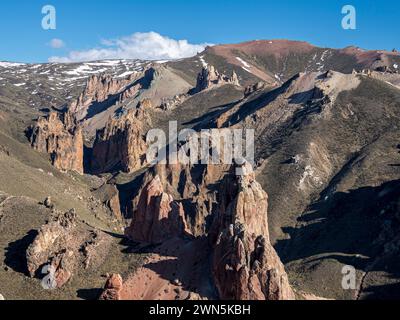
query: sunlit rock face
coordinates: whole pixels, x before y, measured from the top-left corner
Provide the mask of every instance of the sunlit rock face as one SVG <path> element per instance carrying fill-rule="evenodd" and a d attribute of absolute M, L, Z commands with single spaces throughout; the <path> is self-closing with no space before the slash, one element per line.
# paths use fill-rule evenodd
<path fill-rule="evenodd" d="M 52 164 L 57 168 L 64 171 L 75 171 L 82 174 L 83 172 L 83 136 L 81 127 L 76 122 L 73 116 L 68 112 L 61 115 L 55 112 L 51 112 L 48 117 L 39 119 L 32 128 L 32 133 L 30 139 L 32 147 L 39 152 L 48 153 L 51 157 Z"/>
<path fill-rule="evenodd" d="M 268 196 L 256 180 L 250 165 L 246 163 L 243 171 L 245 175 L 236 177 L 232 174 L 227 176 L 222 187 L 220 209 L 213 230 L 216 239 L 213 257 L 213 270 L 215 282 L 221 299 L 246 300 L 288 300 L 296 298 L 289 284 L 288 278 L 283 265 L 275 250 L 270 243 L 267 218 L 268 202 Z"/>

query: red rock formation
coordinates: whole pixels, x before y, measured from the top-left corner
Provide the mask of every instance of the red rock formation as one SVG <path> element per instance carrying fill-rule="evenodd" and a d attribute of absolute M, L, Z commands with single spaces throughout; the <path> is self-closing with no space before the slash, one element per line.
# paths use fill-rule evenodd
<path fill-rule="evenodd" d="M 39 119 L 32 129 L 32 134 L 30 138 L 31 145 L 34 149 L 51 155 L 52 164 L 58 169 L 67 171 L 72 170 L 82 174 L 83 172 L 83 136 L 81 127 L 77 125 L 72 115 L 68 112 L 60 116 L 57 112 L 51 112 L 47 118 L 39 118 Z"/>
<path fill-rule="evenodd" d="M 232 174 L 226 177 L 221 196 L 220 211 L 214 226 L 214 243 L 213 267 L 215 282 L 221 299 L 246 300 L 280 300 L 295 299 L 294 294 L 291 288 L 283 265 L 270 242 L 269 237 L 267 217 L 268 197 L 266 193 L 257 182 L 249 164 L 245 164 L 246 175 L 236 177 Z"/>
<path fill-rule="evenodd" d="M 143 128 L 143 121 L 137 117 L 141 110 L 129 110 L 127 114 L 117 119 L 111 118 L 104 129 L 98 131 L 93 147 L 91 167 L 92 172 L 97 173 L 103 173 L 115 169 L 119 169 L 129 173 L 140 169 L 146 164 L 146 156 L 147 146 L 144 135 Z"/>
<path fill-rule="evenodd" d="M 145 172 L 142 182 L 142 186 L 138 192 L 135 190 L 136 195 L 131 199 L 129 208 L 137 208 L 142 193 L 147 185 L 152 181 L 155 176 L 159 176 L 164 191 L 183 204 L 186 217 L 186 224 L 191 233 L 196 237 L 208 235 L 210 224 L 207 222 L 217 209 L 217 191 L 214 187 L 222 179 L 230 165 L 185 165 L 178 163 L 176 164 L 158 164 Z M 133 210 L 130 214 L 133 215 Z"/>
<path fill-rule="evenodd" d="M 157 244 L 169 239 L 182 236 L 188 233 L 184 211 L 182 205 L 174 200 L 172 196 L 164 192 L 159 176 L 156 176 L 145 188 L 141 194 L 137 208 L 134 213 L 132 222 L 130 227 L 125 230 L 125 235 L 134 241 Z"/>
<path fill-rule="evenodd" d="M 100 296 L 100 300 L 112 300 L 114 301 L 121 300 L 121 291 L 123 287 L 123 282 L 122 277 L 118 274 L 112 274 L 107 280 L 104 290 Z"/>

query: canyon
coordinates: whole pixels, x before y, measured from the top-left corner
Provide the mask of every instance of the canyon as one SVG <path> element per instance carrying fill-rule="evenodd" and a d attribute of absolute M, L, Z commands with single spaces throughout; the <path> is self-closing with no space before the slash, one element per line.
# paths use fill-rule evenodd
<path fill-rule="evenodd" d="M 398 298 L 398 267 L 400 212 L 400 127 L 400 92 L 400 53 L 351 47 L 340 49 L 320 48 L 304 42 L 284 40 L 265 40 L 209 47 L 194 57 L 163 62 L 133 60 L 99 61 L 74 64 L 10 65 L 0 67 L 0 292 L 8 299 L 195 300 L 297 300 Z M 255 133 L 246 145 L 247 134 L 239 137 L 244 146 L 253 147 L 252 159 L 242 159 L 236 151 L 230 162 L 187 162 L 173 161 L 176 154 L 194 155 L 190 145 L 201 132 L 208 132 L 207 139 L 213 141 L 221 130 Z M 357 286 L 353 289 L 342 288 L 342 268 L 354 266 Z M 147 156 L 153 142 L 160 146 L 155 154 L 160 156 L 158 162 L 149 161 Z M 175 133 L 192 132 L 181 139 L 170 140 L 171 122 Z M 153 129 L 167 134 L 152 141 L 147 138 Z M 212 156 L 215 145 L 211 144 L 203 149 Z M 47 95 L 51 86 L 54 92 L 51 98 Z M 79 79 L 70 79 L 78 73 Z"/>

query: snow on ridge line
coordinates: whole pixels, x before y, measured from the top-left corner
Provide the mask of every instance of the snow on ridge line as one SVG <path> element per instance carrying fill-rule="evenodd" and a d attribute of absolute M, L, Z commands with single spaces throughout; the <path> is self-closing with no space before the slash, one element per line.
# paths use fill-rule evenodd
<path fill-rule="evenodd" d="M 116 74 L 116 78 L 123 78 L 128 76 L 136 72 L 134 71 L 127 71 L 121 74 L 117 75 Z"/>
<path fill-rule="evenodd" d="M 59 63 L 55 62 L 49 63 L 50 62 L 38 63 L 22 63 L 18 62 L 0 61 L 0 67 L 9 68 L 15 67 L 26 66 L 30 68 L 37 68 L 48 65 L 48 66 L 65 65 L 77 64 L 91 66 L 100 66 L 100 67 L 124 65 L 140 64 L 148 62 L 147 60 L 133 59 L 105 59 L 107 60 L 86 61 L 82 62 L 66 63 Z M 170 60 L 163 60 L 158 63 L 164 63 Z"/>
<path fill-rule="evenodd" d="M 236 57 L 236 58 L 239 62 L 243 64 L 244 67 L 250 69 L 248 68 L 252 68 L 250 67 L 252 66 L 245 61 L 239 57 Z"/>
<path fill-rule="evenodd" d="M 8 68 L 22 66 L 27 64 L 22 63 L 10 62 L 3 61 L 0 61 L 0 67 Z"/>
<path fill-rule="evenodd" d="M 204 58 L 204 56 L 200 56 L 199 58 L 201 63 L 203 64 L 201 65 L 205 68 L 207 68 L 208 65 Z"/>

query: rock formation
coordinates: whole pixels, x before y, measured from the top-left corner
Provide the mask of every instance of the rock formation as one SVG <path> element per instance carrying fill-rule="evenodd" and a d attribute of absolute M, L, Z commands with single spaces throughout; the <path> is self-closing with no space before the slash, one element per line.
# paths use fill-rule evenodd
<path fill-rule="evenodd" d="M 141 88 L 140 84 L 136 84 L 131 86 L 130 86 L 119 95 L 119 99 L 118 101 L 119 103 L 123 103 L 126 100 L 133 97 L 138 94 L 138 93 Z"/>
<path fill-rule="evenodd" d="M 4 154 L 8 156 L 10 156 L 10 151 L 4 146 L 0 145 L 0 154 Z"/>
<path fill-rule="evenodd" d="M 157 164 L 145 173 L 142 182 L 142 187 L 130 201 L 130 208 L 137 208 L 142 193 L 147 185 L 157 176 L 159 177 L 164 191 L 172 196 L 176 200 L 182 203 L 186 218 L 186 223 L 190 233 L 197 237 L 207 235 L 210 228 L 210 220 L 212 215 L 216 212 L 217 206 L 217 191 L 215 187 L 223 177 L 229 168 L 229 165 L 215 165 L 211 164 L 205 165 L 200 164 L 196 165 L 185 165 L 179 164 Z"/>
<path fill-rule="evenodd" d="M 162 99 L 161 106 L 160 104 L 159 108 L 165 111 L 172 110 L 187 100 L 190 96 L 189 94 L 180 94 L 178 95 L 177 95 L 172 98 L 166 98 Z"/>
<path fill-rule="evenodd" d="M 250 164 L 246 164 L 241 168 L 244 175 L 238 178 L 232 170 L 224 179 L 220 189 L 220 202 L 212 229 L 209 234 L 198 229 L 200 237 L 194 238 L 183 237 L 188 233 L 183 207 L 163 190 L 167 189 L 176 194 L 175 182 L 181 177 L 191 172 L 189 167 L 188 172 L 178 166 L 166 166 L 159 165 L 153 170 L 158 173 L 143 189 L 130 227 L 126 229 L 126 236 L 135 241 L 160 245 L 156 247 L 146 264 L 130 275 L 124 283 L 119 275 L 112 275 L 108 280 L 101 298 L 106 300 L 141 299 L 154 299 L 158 298 L 173 299 L 175 295 L 171 288 L 190 298 L 195 292 L 185 291 L 180 280 L 187 284 L 205 285 L 200 292 L 206 291 L 207 281 L 214 282 L 220 299 L 251 300 L 282 300 L 295 298 L 283 266 L 278 256 L 270 243 L 267 218 L 268 197 L 256 180 Z M 198 178 L 206 185 L 214 179 L 216 175 L 213 168 L 222 174 L 222 166 L 207 167 L 199 178 L 193 176 L 188 181 L 193 184 Z M 177 275 L 177 280 L 172 285 L 168 282 L 169 276 L 161 277 L 153 268 L 162 263 L 166 264 L 162 272 Z M 196 257 L 200 260 L 193 265 L 188 253 L 193 251 L 197 247 Z M 212 261 L 212 274 L 209 270 L 207 262 L 211 254 Z M 182 193 L 195 194 L 198 191 L 188 189 Z M 171 260 L 171 256 L 179 258 Z"/>
<path fill-rule="evenodd" d="M 261 81 L 254 84 L 250 85 L 245 88 L 245 96 L 247 96 L 255 92 L 263 89 L 266 88 L 267 84 L 264 82 Z"/>
<path fill-rule="evenodd" d="M 98 75 L 92 75 L 88 80 L 85 87 L 84 91 L 80 94 L 78 98 L 71 103 L 68 108 L 70 112 L 76 115 L 79 120 L 83 119 L 87 113 L 87 108 L 94 102 L 102 102 L 106 100 L 111 96 L 118 94 L 126 88 L 130 84 L 135 80 L 137 74 L 133 73 L 128 78 L 124 79 L 113 78 L 112 76 L 104 74 Z M 125 95 L 120 98 L 131 96 L 137 91 L 137 87 L 131 87 Z"/>
<path fill-rule="evenodd" d="M 110 212 L 113 217 L 117 220 L 121 221 L 123 218 L 120 207 L 119 192 L 116 186 L 111 184 L 104 184 L 99 188 L 93 191 L 94 196 L 102 202 Z"/>
<path fill-rule="evenodd" d="M 118 274 L 111 274 L 107 280 L 106 284 L 102 293 L 100 297 L 100 300 L 112 300 L 114 301 L 121 300 L 121 291 L 123 287 L 123 282 L 122 277 Z"/>
<path fill-rule="evenodd" d="M 92 173 L 103 173 L 114 169 L 118 169 L 127 172 L 132 172 L 142 168 L 146 162 L 146 155 L 147 147 L 143 131 L 143 122 L 138 114 L 142 114 L 142 109 L 130 110 L 124 115 L 119 118 L 110 118 L 104 129 L 98 131 L 96 137 L 93 147 L 91 166 Z"/>
<path fill-rule="evenodd" d="M 50 154 L 52 163 L 58 169 L 67 171 L 72 170 L 82 174 L 83 172 L 83 131 L 69 111 L 61 115 L 55 112 L 51 112 L 48 117 L 39 119 L 32 129 L 32 133 L 30 137 L 31 146 L 37 151 Z"/>
<path fill-rule="evenodd" d="M 70 231 L 75 227 L 76 219 L 75 213 L 69 212 L 63 216 L 56 220 L 42 227 L 34 241 L 29 247 L 27 251 L 27 265 L 29 274 L 33 277 L 40 268 L 47 263 L 53 268 L 57 287 L 63 286 L 70 278 L 75 267 L 74 265 L 73 252 L 65 248 L 69 241 Z M 71 248 L 72 243 L 68 244 L 69 249 Z"/>
<path fill-rule="evenodd" d="M 98 231 L 84 229 L 78 226 L 76 214 L 73 209 L 70 211 L 58 216 L 47 224 L 42 226 L 33 242 L 28 248 L 26 254 L 28 272 L 32 278 L 39 273 L 46 271 L 51 276 L 49 286 L 52 289 L 59 288 L 66 284 L 77 271 L 79 267 L 87 269 L 91 266 L 96 267 L 100 265 L 103 261 L 105 256 L 104 251 L 107 251 L 110 243 L 110 237 L 103 233 Z"/>
<path fill-rule="evenodd" d="M 208 65 L 202 69 L 198 76 L 196 86 L 193 93 L 197 93 L 213 87 L 222 85 L 227 84 L 232 84 L 238 86 L 240 86 L 239 80 L 237 75 L 234 70 L 231 77 L 221 74 L 216 70 L 214 66 Z"/>
<path fill-rule="evenodd" d="M 146 110 L 154 108 L 153 107 L 152 101 L 150 99 L 146 98 L 139 102 L 138 106 L 137 107 L 138 109 L 142 109 Z"/>
<path fill-rule="evenodd" d="M 176 202 L 170 194 L 165 193 L 158 175 L 144 188 L 140 196 L 139 202 L 133 216 L 131 226 L 126 229 L 125 235 L 133 241 L 157 244 L 172 238 L 184 236 L 188 231 L 187 229 L 185 216 L 182 204 Z"/>
<path fill-rule="evenodd" d="M 295 299 L 294 294 L 291 288 L 283 265 L 274 249 L 270 243 L 267 218 L 268 196 L 257 181 L 250 165 L 246 163 L 243 168 L 246 173 L 242 176 L 235 177 L 233 173 L 227 176 L 222 187 L 219 212 L 216 218 L 212 238 L 214 242 L 213 267 L 215 282 L 221 299 L 246 300 L 280 300 Z"/>

